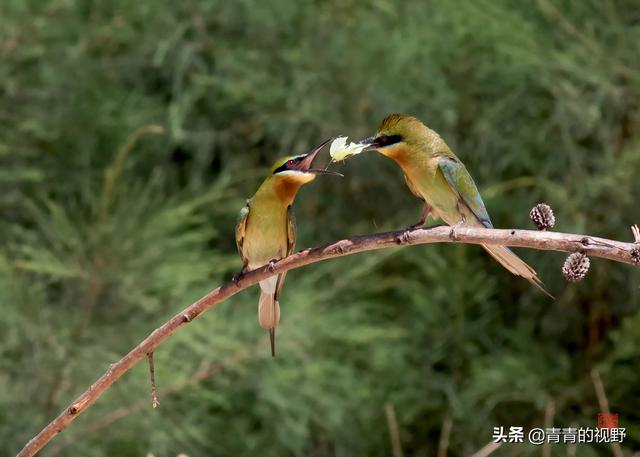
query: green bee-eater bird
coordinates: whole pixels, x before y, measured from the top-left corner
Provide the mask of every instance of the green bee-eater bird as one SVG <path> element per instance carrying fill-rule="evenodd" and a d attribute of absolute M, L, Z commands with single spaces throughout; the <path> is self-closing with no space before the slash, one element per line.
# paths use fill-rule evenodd
<path fill-rule="evenodd" d="M 243 262 L 243 267 L 240 274 L 260 267 L 287 256 L 293 252 L 296 238 L 296 228 L 291 206 L 300 187 L 310 182 L 319 174 L 342 175 L 331 171 L 310 168 L 317 154 L 329 139 L 306 154 L 280 158 L 273 166 L 268 176 L 240 212 L 236 229 L 236 241 L 238 250 Z M 275 331 L 280 319 L 279 297 L 282 289 L 286 273 L 282 273 L 259 282 L 260 290 L 258 313 L 260 326 L 269 330 L 272 356 L 275 356 Z"/>
<path fill-rule="evenodd" d="M 491 228 L 493 227 L 483 201 L 473 180 L 464 165 L 437 133 L 426 126 L 417 118 L 401 114 L 392 114 L 382 121 L 375 136 L 359 142 L 369 144 L 368 149 L 373 149 L 395 161 L 403 171 L 409 190 L 424 202 L 424 206 L 421 219 L 415 226 L 422 226 L 430 214 L 435 218 L 439 217 L 447 224 L 455 227 L 461 225 Z M 526 263 L 507 247 L 491 245 L 482 246 L 503 266 L 512 273 L 525 278 L 536 287 L 549 295 L 534 269 Z"/>

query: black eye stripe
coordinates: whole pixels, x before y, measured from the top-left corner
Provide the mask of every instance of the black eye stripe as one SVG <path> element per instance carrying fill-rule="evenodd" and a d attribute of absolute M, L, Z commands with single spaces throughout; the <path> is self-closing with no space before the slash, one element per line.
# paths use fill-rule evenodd
<path fill-rule="evenodd" d="M 402 137 L 399 135 L 381 135 L 375 139 L 375 143 L 379 146 L 386 146 L 397 143 L 401 141 L 402 141 Z"/>
<path fill-rule="evenodd" d="M 274 170 L 273 174 L 279 173 L 279 172 L 288 170 L 286 163 L 279 167 Z"/>
<path fill-rule="evenodd" d="M 292 167 L 301 162 L 305 157 L 306 156 L 302 156 L 300 157 L 296 157 L 286 160 L 284 164 L 274 170 L 273 174 L 292 169 L 291 167 Z M 293 162 L 292 165 L 288 163 Z"/>

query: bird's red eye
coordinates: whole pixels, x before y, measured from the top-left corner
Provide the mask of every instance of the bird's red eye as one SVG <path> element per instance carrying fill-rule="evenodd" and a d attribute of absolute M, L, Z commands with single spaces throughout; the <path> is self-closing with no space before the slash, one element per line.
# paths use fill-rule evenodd
<path fill-rule="evenodd" d="M 293 160 L 288 160 L 286 163 L 287 166 L 290 167 L 294 166 L 295 165 L 295 161 Z"/>

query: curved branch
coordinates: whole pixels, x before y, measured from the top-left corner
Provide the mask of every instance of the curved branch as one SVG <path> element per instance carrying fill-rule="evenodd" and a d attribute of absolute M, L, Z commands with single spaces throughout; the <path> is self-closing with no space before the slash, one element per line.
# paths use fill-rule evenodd
<path fill-rule="evenodd" d="M 300 251 L 278 261 L 271 267 L 265 266 L 247 273 L 236 280 L 228 282 L 210 292 L 155 330 L 118 362 L 110 365 L 105 373 L 37 435 L 29 441 L 17 457 L 31 457 L 88 408 L 126 372 L 143 359 L 177 330 L 197 317 L 205 311 L 264 279 L 283 272 L 328 259 L 362 252 L 406 245 L 455 242 L 475 244 L 498 245 L 570 252 L 582 252 L 593 257 L 599 257 L 623 263 L 636 264 L 638 244 L 622 242 L 589 236 L 554 232 L 457 227 L 454 233 L 450 227 L 442 226 L 426 229 L 404 230 L 352 237 L 321 246 Z"/>

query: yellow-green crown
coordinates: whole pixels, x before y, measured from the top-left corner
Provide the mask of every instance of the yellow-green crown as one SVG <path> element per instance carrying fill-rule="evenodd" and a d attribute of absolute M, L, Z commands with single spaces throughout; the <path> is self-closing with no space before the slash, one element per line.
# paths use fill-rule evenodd
<path fill-rule="evenodd" d="M 409 115 L 395 113 L 385 117 L 378 127 L 378 134 L 393 135 L 400 135 L 403 137 L 409 136 L 413 133 L 421 132 L 425 129 L 425 125 L 417 118 Z"/>

